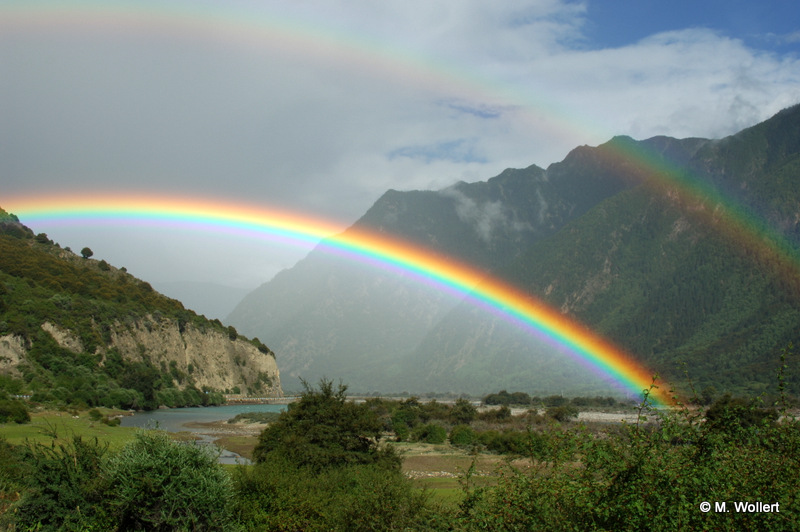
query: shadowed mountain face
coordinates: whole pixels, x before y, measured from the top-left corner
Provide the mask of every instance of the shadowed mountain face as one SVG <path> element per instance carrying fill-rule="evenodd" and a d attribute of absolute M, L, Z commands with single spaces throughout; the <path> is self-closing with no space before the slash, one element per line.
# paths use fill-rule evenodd
<path fill-rule="evenodd" d="M 388 192 L 355 224 L 407 239 L 460 259 L 507 280 L 602 333 L 671 380 L 681 377 L 686 369 L 696 384 L 730 390 L 763 389 L 774 383 L 780 349 L 800 338 L 796 270 L 783 272 L 755 238 L 748 238 L 717 214 L 731 198 L 741 211 L 736 219 L 765 219 L 797 256 L 800 213 L 800 108 L 794 107 L 757 126 L 722 140 L 654 138 L 640 142 L 621 136 L 600 147 L 577 147 L 561 162 L 542 169 L 507 170 L 486 182 L 460 183 L 440 191 Z M 481 393 L 507 388 L 542 393 L 607 393 L 609 385 L 561 352 L 483 310 L 402 275 L 352 262 L 317 250 L 247 296 L 227 319 L 243 333 L 266 339 L 277 353 L 285 388 L 297 386 L 293 379 L 342 378 L 354 391 L 411 392 L 446 391 Z M 667 182 L 653 168 L 672 175 Z M 704 191 L 704 200 L 688 191 Z"/>

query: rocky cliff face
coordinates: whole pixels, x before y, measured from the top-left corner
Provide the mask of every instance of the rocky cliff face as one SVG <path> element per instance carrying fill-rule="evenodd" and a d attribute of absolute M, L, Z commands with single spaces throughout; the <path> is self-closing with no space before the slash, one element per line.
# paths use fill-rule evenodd
<path fill-rule="evenodd" d="M 223 391 L 238 388 L 243 393 L 273 397 L 283 395 L 274 353 L 268 350 L 264 352 L 251 343 L 238 337 L 234 339 L 217 329 L 202 330 L 190 324 L 181 327 L 176 320 L 147 316 L 133 322 L 125 324 L 117 323 L 109 332 L 110 340 L 105 348 L 98 349 L 98 353 L 103 355 L 114 348 L 127 361 L 147 361 L 166 372 L 181 376 L 179 385 L 192 381 L 198 388 L 207 387 Z M 0 337 L 0 372 L 15 372 L 16 367 L 25 361 L 27 348 L 23 339 L 13 336 Z M 45 322 L 42 326 L 62 348 L 78 353 L 85 350 L 79 338 L 67 329 Z"/>

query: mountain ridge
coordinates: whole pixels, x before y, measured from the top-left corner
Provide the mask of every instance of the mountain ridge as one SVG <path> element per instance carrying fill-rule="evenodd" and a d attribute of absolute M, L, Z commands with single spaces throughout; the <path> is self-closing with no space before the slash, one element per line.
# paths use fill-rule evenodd
<path fill-rule="evenodd" d="M 765 122 L 723 139 L 653 137 L 639 142 L 621 135 L 597 147 L 578 146 L 561 161 L 542 168 L 509 169 L 484 182 L 460 183 L 439 191 L 388 191 L 354 224 L 410 240 L 475 265 L 519 286 L 612 339 L 671 380 L 683 378 L 676 365 L 681 356 L 698 365 L 702 385 L 735 391 L 747 386 L 748 378 L 762 389 L 774 372 L 763 362 L 785 343 L 800 339 L 792 325 L 796 304 L 782 300 L 780 283 L 759 270 L 760 266 L 724 236 L 711 231 L 725 193 L 767 221 L 789 242 L 798 243 L 797 180 L 799 107 L 794 107 Z M 580 364 L 562 365 L 563 354 L 530 346 L 532 340 L 457 300 L 437 301 L 435 292 L 403 284 L 392 276 L 338 259 L 334 268 L 318 249 L 297 265 L 253 292 L 227 319 L 249 333 L 270 338 L 286 362 L 285 375 L 312 379 L 321 374 L 346 379 L 354 390 L 482 392 L 511 387 L 534 392 L 568 390 L 583 394 L 607 388 L 607 379 L 582 374 Z M 280 326 L 259 326 L 258 313 L 247 309 L 261 298 L 279 312 L 288 298 L 301 298 L 310 314 L 283 315 Z M 702 348 L 707 360 L 721 361 L 724 349 L 733 349 L 755 377 L 741 377 L 730 368 L 715 382 L 713 365 L 703 364 Z M 694 309 L 692 301 L 709 292 L 705 313 L 683 312 L 679 308 Z M 689 183 L 711 193 L 708 197 L 692 196 L 681 191 Z M 726 290 L 707 290 L 711 278 L 726 278 Z M 397 297 L 419 289 L 418 298 Z M 686 315 L 706 325 L 693 328 Z M 383 322 L 391 324 L 386 335 L 378 329 Z M 736 337 L 751 347 L 738 349 Z M 753 354 L 760 344 L 769 354 Z M 743 327 L 749 318 L 759 327 Z M 667 321 L 650 323 L 659 314 Z M 765 312 L 769 320 L 755 319 Z"/>

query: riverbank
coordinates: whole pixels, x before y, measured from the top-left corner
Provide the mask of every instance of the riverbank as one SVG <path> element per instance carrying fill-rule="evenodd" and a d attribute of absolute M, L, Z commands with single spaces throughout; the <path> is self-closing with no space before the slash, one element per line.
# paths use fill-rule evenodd
<path fill-rule="evenodd" d="M 225 421 L 213 421 L 211 422 L 192 422 L 184 424 L 187 429 L 191 429 L 192 433 L 204 435 L 215 445 L 248 460 L 252 460 L 252 453 L 261 432 L 266 428 L 267 424 L 263 423 L 229 423 Z"/>

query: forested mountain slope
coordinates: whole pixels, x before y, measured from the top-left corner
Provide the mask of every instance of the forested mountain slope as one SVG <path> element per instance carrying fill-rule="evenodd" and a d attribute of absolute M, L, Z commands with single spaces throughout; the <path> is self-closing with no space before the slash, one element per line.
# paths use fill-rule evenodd
<path fill-rule="evenodd" d="M 670 180 L 653 174 L 640 185 L 607 199 L 548 239 L 538 243 L 496 273 L 572 316 L 617 343 L 670 381 L 686 387 L 689 378 L 696 387 L 736 392 L 775 391 L 782 350 L 800 339 L 800 259 L 798 252 L 798 222 L 800 218 L 800 108 L 794 107 L 766 122 L 723 140 L 700 143 L 695 154 L 681 165 L 673 165 Z M 416 378 L 458 387 L 465 383 L 494 382 L 515 389 L 536 380 L 552 383 L 556 389 L 569 386 L 574 377 L 516 333 L 464 306 L 454 310 L 420 345 L 410 366 Z M 797 355 L 790 354 L 786 381 L 795 394 L 800 390 Z M 652 139 L 640 147 L 651 158 L 655 141 L 662 147 L 667 139 Z M 432 353 L 450 352 L 449 364 L 443 364 Z M 491 352 L 492 366 L 478 363 Z"/>
<path fill-rule="evenodd" d="M 467 261 L 505 279 L 604 334 L 673 382 L 683 378 L 684 367 L 699 386 L 713 386 L 720 390 L 762 390 L 775 380 L 780 350 L 798 339 L 797 261 L 800 176 L 800 108 L 793 107 L 758 125 L 722 140 L 655 138 L 639 141 L 620 136 L 599 147 L 577 147 L 563 161 L 542 169 L 508 170 L 486 182 L 458 184 L 440 191 L 387 192 L 356 224 L 406 238 Z M 401 276 L 334 258 L 317 249 L 304 260 L 249 295 L 228 319 L 246 333 L 269 339 L 282 355 L 283 373 L 312 380 L 322 375 L 344 379 L 354 390 L 487 392 L 505 388 L 542 393 L 589 393 L 602 391 L 607 384 L 561 354 L 491 315 Z M 769 250 L 780 248 L 785 260 L 774 262 Z"/>

